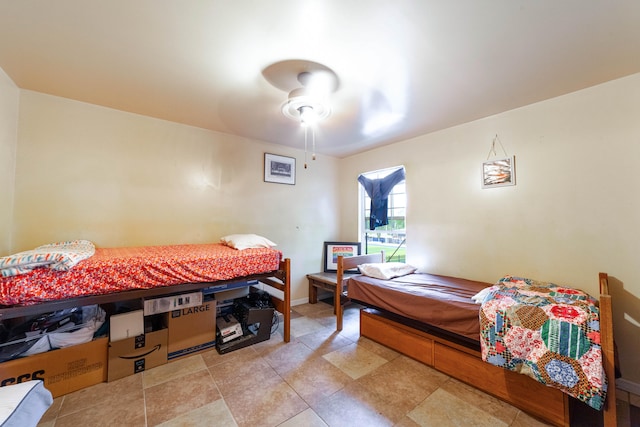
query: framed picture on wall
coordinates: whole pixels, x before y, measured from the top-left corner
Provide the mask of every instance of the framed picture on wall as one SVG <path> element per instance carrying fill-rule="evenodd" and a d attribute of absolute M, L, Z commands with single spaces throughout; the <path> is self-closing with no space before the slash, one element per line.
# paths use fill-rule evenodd
<path fill-rule="evenodd" d="M 267 182 L 295 185 L 296 167 L 296 159 L 291 157 L 282 156 L 273 154 L 265 153 L 264 162 L 264 181 Z"/>
<path fill-rule="evenodd" d="M 342 256 L 347 257 L 361 254 L 361 246 L 360 242 L 324 242 L 324 272 L 337 272 L 337 262 L 338 256 Z M 347 271 L 354 273 L 358 271 L 357 268 Z"/>
<path fill-rule="evenodd" d="M 515 185 L 515 156 L 511 156 L 505 158 L 497 159 L 484 162 L 482 166 L 482 188 L 490 188 Z"/>

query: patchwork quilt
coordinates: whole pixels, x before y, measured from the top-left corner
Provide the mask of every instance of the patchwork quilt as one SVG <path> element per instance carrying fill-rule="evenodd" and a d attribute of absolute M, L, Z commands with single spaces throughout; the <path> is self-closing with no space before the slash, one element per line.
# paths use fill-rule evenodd
<path fill-rule="evenodd" d="M 606 397 L 607 381 L 603 368 L 600 341 L 599 310 L 595 299 L 582 291 L 524 278 L 506 276 L 498 281 L 483 300 L 480 312 L 481 333 L 480 337 L 483 360 L 497 366 L 527 375 L 546 385 L 558 388 L 598 410 L 602 409 Z"/>

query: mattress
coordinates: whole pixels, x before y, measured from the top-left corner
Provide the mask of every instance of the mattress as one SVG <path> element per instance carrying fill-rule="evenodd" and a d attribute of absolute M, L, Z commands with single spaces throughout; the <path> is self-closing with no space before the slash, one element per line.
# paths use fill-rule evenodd
<path fill-rule="evenodd" d="M 135 289 L 143 289 L 187 283 L 204 283 L 225 280 L 266 273 L 277 270 L 283 254 L 278 250 L 271 248 L 256 248 L 237 250 L 219 243 L 201 244 L 112 248 L 96 248 L 94 255 L 80 262 L 67 271 L 57 271 L 46 268 L 38 268 L 21 275 L 0 278 L 0 305 L 26 305 L 68 298 L 112 293 Z"/>
<path fill-rule="evenodd" d="M 362 275 L 354 276 L 348 279 L 347 286 L 348 297 L 373 307 L 438 328 L 449 333 L 464 337 L 479 343 L 479 315 L 480 305 L 476 304 L 471 298 L 482 289 L 492 286 L 493 284 L 458 278 L 422 273 L 415 273 L 389 280 L 383 280 Z"/>

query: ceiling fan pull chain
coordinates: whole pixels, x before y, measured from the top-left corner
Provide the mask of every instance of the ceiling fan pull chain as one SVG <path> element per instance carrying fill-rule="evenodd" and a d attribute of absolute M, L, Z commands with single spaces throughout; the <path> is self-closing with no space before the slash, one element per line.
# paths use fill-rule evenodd
<path fill-rule="evenodd" d="M 307 169 L 307 143 L 308 127 L 306 126 L 304 126 L 304 141 L 305 157 L 304 155 L 305 160 L 304 164 L 304 168 Z"/>
<path fill-rule="evenodd" d="M 312 160 L 316 160 L 315 147 L 315 128 L 312 128 Z"/>

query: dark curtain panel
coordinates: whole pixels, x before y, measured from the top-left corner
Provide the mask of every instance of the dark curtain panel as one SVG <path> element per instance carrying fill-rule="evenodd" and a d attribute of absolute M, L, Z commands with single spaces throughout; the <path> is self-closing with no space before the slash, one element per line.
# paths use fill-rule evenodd
<path fill-rule="evenodd" d="M 373 230 L 377 227 L 388 224 L 388 197 L 394 186 L 405 179 L 405 172 L 404 168 L 400 168 L 387 176 L 379 179 L 369 179 L 362 175 L 358 175 L 358 180 L 365 190 L 371 199 L 369 229 Z"/>

